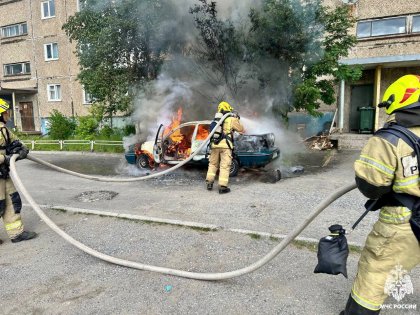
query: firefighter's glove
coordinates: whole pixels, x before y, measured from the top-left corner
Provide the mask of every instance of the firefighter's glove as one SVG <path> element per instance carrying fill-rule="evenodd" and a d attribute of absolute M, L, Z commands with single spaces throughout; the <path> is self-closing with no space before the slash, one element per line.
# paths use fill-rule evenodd
<path fill-rule="evenodd" d="M 25 159 L 27 156 L 29 152 L 29 150 L 27 148 L 23 147 L 16 153 L 20 155 L 16 158 L 17 162 L 19 160 Z"/>
<path fill-rule="evenodd" d="M 10 144 L 6 146 L 6 155 L 18 154 L 19 151 L 23 148 L 23 144 L 18 140 L 14 140 L 14 141 L 10 143 Z"/>
<path fill-rule="evenodd" d="M 10 164 L 10 160 L 11 156 L 9 155 L 3 155 L 4 159 L 3 165 L 4 164 L 7 166 L 11 165 Z"/>

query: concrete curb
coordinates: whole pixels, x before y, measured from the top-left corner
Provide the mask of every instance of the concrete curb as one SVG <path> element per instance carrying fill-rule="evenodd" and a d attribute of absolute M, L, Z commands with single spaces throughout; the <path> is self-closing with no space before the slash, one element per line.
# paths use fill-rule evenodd
<path fill-rule="evenodd" d="M 250 236 L 255 236 L 267 238 L 283 239 L 287 237 L 287 235 L 243 229 L 231 228 L 197 222 L 177 220 L 175 219 L 168 219 L 153 217 L 139 215 L 125 214 L 113 212 L 86 209 L 63 206 L 56 206 L 40 205 L 41 208 L 59 211 L 64 211 L 79 214 L 94 215 L 139 221 L 150 223 L 174 225 L 188 228 L 211 231 L 217 231 L 221 230 Z M 315 245 L 319 243 L 319 239 L 298 236 L 294 241 L 297 241 Z M 348 242 L 349 245 L 356 247 L 360 249 L 363 248 L 363 244 Z M 30 207 L 30 204 L 24 204 L 24 206 Z"/>

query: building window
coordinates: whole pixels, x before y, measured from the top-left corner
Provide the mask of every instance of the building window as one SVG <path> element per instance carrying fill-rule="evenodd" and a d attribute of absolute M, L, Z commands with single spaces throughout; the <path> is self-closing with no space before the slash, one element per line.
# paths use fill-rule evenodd
<path fill-rule="evenodd" d="M 16 24 L 2 27 L 1 30 L 1 36 L 5 38 L 10 37 L 18 36 L 27 34 L 27 24 L 26 22 L 24 23 Z"/>
<path fill-rule="evenodd" d="M 372 36 L 371 35 L 371 23 L 370 21 L 368 22 L 358 22 L 357 27 L 357 31 L 356 31 L 358 39 L 359 38 L 363 38 Z"/>
<path fill-rule="evenodd" d="M 381 36 L 401 34 L 407 33 L 407 17 L 398 17 L 394 18 L 390 18 L 368 21 L 358 22 L 357 27 L 357 37 L 360 38 L 372 37 Z"/>
<path fill-rule="evenodd" d="M 55 43 L 44 44 L 45 61 L 56 60 L 58 59 L 58 45 L 59 44 Z"/>
<path fill-rule="evenodd" d="M 4 67 L 4 75 L 7 76 L 19 75 L 26 74 L 30 74 L 31 70 L 30 69 L 30 63 L 28 62 L 22 62 L 24 63 L 5 64 Z"/>
<path fill-rule="evenodd" d="M 382 20 L 372 21 L 372 36 L 394 35 L 395 34 L 403 34 L 407 32 L 406 25 L 407 18 L 405 17 L 401 17 L 397 18 L 393 18 Z"/>
<path fill-rule="evenodd" d="M 86 89 L 83 89 L 83 104 L 89 105 L 87 104 L 92 104 L 94 100 L 93 96 L 89 93 L 84 90 Z"/>
<path fill-rule="evenodd" d="M 41 2 L 41 7 L 42 17 L 43 19 L 55 17 L 55 4 L 54 0 L 47 0 L 49 1 L 45 1 Z"/>
<path fill-rule="evenodd" d="M 412 25 L 412 32 L 420 32 L 420 15 L 416 15 L 418 16 L 413 16 Z"/>
<path fill-rule="evenodd" d="M 57 84 L 48 84 L 47 87 L 48 101 L 61 101 L 61 85 Z"/>

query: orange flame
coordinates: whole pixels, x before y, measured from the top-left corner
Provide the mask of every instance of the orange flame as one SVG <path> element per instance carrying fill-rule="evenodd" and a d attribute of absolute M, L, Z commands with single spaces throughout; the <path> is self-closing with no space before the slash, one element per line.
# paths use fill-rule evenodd
<path fill-rule="evenodd" d="M 177 115 L 172 118 L 172 123 L 164 129 L 163 135 L 165 135 L 169 133 L 172 130 L 176 128 L 180 125 L 182 117 L 182 108 L 180 107 L 177 112 Z M 171 140 L 175 142 L 180 142 L 182 139 L 183 135 L 180 134 L 179 130 L 178 130 L 170 136 Z"/>
<path fill-rule="evenodd" d="M 198 128 L 196 138 L 196 140 L 205 140 L 208 136 L 209 135 L 209 131 L 206 125 L 199 125 Z"/>
<path fill-rule="evenodd" d="M 181 106 L 177 111 L 177 115 L 172 117 L 172 121 L 170 125 L 165 128 L 164 133 L 165 134 L 169 133 L 172 129 L 174 129 L 179 126 L 182 118 L 182 111 L 183 113 Z"/>

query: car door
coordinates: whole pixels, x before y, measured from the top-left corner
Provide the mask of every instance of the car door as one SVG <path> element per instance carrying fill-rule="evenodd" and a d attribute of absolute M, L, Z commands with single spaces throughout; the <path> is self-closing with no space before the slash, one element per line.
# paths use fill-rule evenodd
<path fill-rule="evenodd" d="M 159 127 L 155 137 L 155 140 L 153 148 L 153 157 L 156 163 L 160 163 L 162 160 L 162 144 L 163 130 L 163 125 L 162 123 Z"/>

